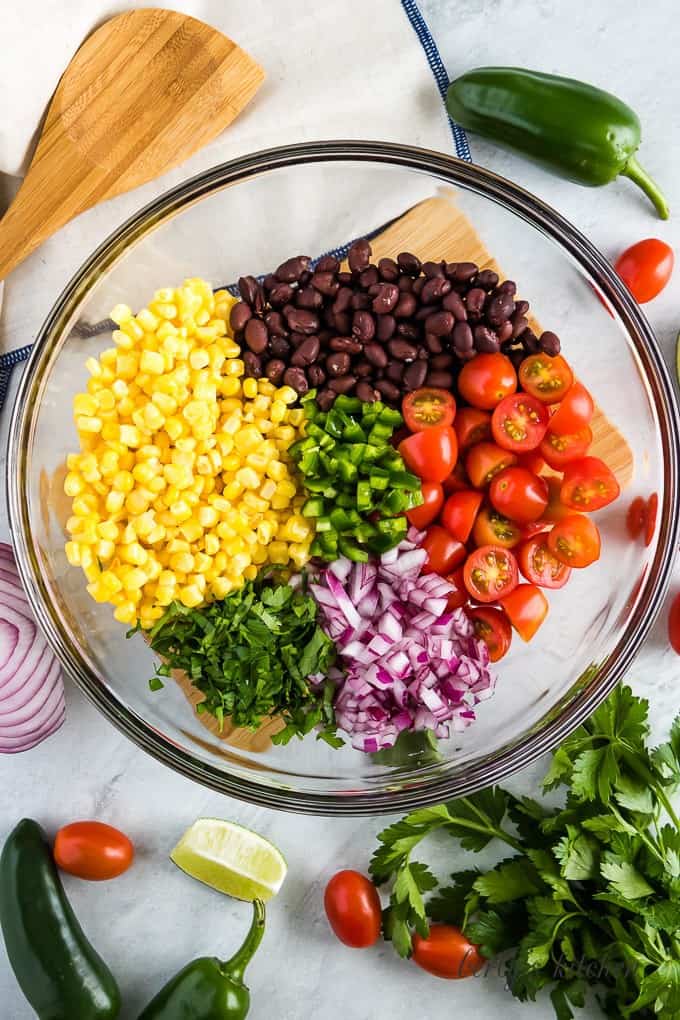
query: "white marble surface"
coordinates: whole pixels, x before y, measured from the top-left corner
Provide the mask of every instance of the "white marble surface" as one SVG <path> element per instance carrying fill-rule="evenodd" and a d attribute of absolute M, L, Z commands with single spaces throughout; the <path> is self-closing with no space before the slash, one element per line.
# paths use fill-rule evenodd
<path fill-rule="evenodd" d="M 135 868 L 118 881 L 93 887 L 67 880 L 67 889 L 88 933 L 118 975 L 126 1003 L 122 1020 L 131 1020 L 154 990 L 194 954 L 232 951 L 248 923 L 248 907 L 223 898 L 183 877 L 166 858 L 181 831 L 198 815 L 222 815 L 258 829 L 282 847 L 291 869 L 280 897 L 272 904 L 266 940 L 249 973 L 255 1018 L 350 1020 L 432 1019 L 472 1009 L 481 1020 L 497 1017 L 549 1020 L 553 1013 L 548 1001 L 526 1006 L 509 998 L 499 977 L 453 985 L 436 981 L 397 959 L 387 945 L 362 954 L 345 949 L 331 937 L 323 916 L 322 891 L 326 879 L 341 866 L 365 868 L 381 819 L 329 820 L 288 816 L 226 800 L 165 769 L 123 738 L 68 684 L 68 721 L 55 737 L 30 753 L 1 761 L 0 839 L 23 814 L 39 818 L 49 831 L 70 818 L 99 817 L 125 829 L 139 848 Z M 620 94 L 640 112 L 644 127 L 643 158 L 646 166 L 664 185 L 676 214 L 666 225 L 655 219 L 645 200 L 625 181 L 596 192 L 563 183 L 473 138 L 473 153 L 477 161 L 515 179 L 556 206 L 611 256 L 633 241 L 650 234 L 665 238 L 680 251 L 680 137 L 677 131 L 677 44 L 680 38 L 675 0 L 658 0 L 653 6 L 579 0 L 429 0 L 423 6 L 452 77 L 471 66 L 492 63 L 533 66 L 590 80 Z M 661 729 L 680 705 L 678 660 L 668 648 L 663 614 L 629 676 L 635 688 L 650 695 L 655 726 Z M 62 251 L 65 281 L 73 267 L 122 217 L 113 202 L 98 214 L 69 228 L 67 249 Z M 672 285 L 647 311 L 670 362 L 680 318 L 679 274 Z M 29 1020 L 30 1014 L 0 950 L 0 1000 L 3 1020 Z M 37 288 L 25 317 L 26 341 L 55 295 Z M 57 247 L 38 252 L 25 271 L 39 280 L 43 259 L 57 257 Z M 513 781 L 513 787 L 531 792 L 541 771 L 539 767 Z M 4 450 L 8 412 L 3 413 L 0 448 Z M 0 537 L 7 532 L 3 506 Z M 451 870 L 439 847 L 444 872 Z M 676 570 L 674 590 L 680 588 L 680 572 Z"/>

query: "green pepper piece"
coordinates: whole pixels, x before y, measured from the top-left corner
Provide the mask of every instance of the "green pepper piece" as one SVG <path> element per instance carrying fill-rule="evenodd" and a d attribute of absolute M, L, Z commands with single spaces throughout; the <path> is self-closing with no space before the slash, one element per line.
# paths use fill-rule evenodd
<path fill-rule="evenodd" d="M 348 423 L 344 428 L 343 433 L 343 438 L 346 443 L 365 443 L 367 439 L 366 433 L 359 423 L 350 419 Z"/>
<path fill-rule="evenodd" d="M 321 534 L 333 530 L 333 525 L 330 516 L 321 516 L 316 519 L 315 525 L 317 534 Z"/>
<path fill-rule="evenodd" d="M 356 524 L 350 514 L 352 512 L 341 507 L 337 507 L 331 511 L 330 518 L 331 525 L 336 532 L 340 533 L 345 532 Z"/>
<path fill-rule="evenodd" d="M 392 432 L 396 428 L 400 427 L 403 423 L 403 419 L 401 414 L 399 411 L 389 407 L 383 406 L 380 411 L 379 418 L 380 422 L 384 425 L 390 426 Z"/>
<path fill-rule="evenodd" d="M 375 525 L 368 521 L 364 521 L 355 527 L 353 534 L 353 537 L 361 544 L 370 543 L 378 533 Z"/>
<path fill-rule="evenodd" d="M 230 960 L 223 962 L 213 957 L 203 957 L 192 961 L 164 986 L 141 1014 L 138 1020 L 182 1020 L 187 1017 L 197 1020 L 245 1020 L 250 1008 L 250 991 L 243 981 L 245 969 L 259 946 L 263 936 L 265 924 L 265 909 L 262 901 L 256 899 L 253 903 L 253 918 L 250 929 L 243 944 Z"/>
<path fill-rule="evenodd" d="M 321 551 L 320 555 L 325 559 L 333 559 L 338 557 L 338 537 L 336 533 L 332 531 L 320 535 L 320 539 Z"/>
<path fill-rule="evenodd" d="M 332 410 L 328 413 L 325 425 L 325 431 L 335 439 L 340 439 L 343 437 L 344 429 L 344 425 L 340 412 Z"/>
<path fill-rule="evenodd" d="M 373 505 L 373 496 L 371 487 L 369 482 L 361 480 L 357 485 L 356 492 L 356 506 L 359 511 L 364 511 L 372 509 Z"/>
<path fill-rule="evenodd" d="M 354 509 L 356 506 L 356 500 L 353 492 L 338 492 L 335 502 L 337 506 L 347 509 Z"/>
<path fill-rule="evenodd" d="M 369 553 L 354 542 L 346 538 L 341 537 L 338 543 L 341 554 L 354 562 L 367 562 L 369 558 Z"/>
<path fill-rule="evenodd" d="M 317 518 L 322 516 L 325 508 L 323 499 L 319 497 L 310 497 L 302 507 L 301 512 L 302 516 L 310 518 Z"/>
<path fill-rule="evenodd" d="M 450 84 L 445 103 L 450 117 L 463 127 L 524 155 L 560 176 L 585 186 L 602 186 L 622 175 L 627 176 L 647 194 L 662 219 L 668 219 L 668 204 L 659 187 L 637 162 L 635 155 L 641 140 L 640 120 L 632 109 L 612 94 L 577 80 L 511 67 L 483 67 L 467 72 Z"/>
<path fill-rule="evenodd" d="M 351 483 L 356 481 L 358 473 L 357 467 L 349 458 L 343 449 L 338 457 L 337 469 L 341 481 L 345 483 Z"/>
<path fill-rule="evenodd" d="M 390 477 L 391 483 L 395 488 L 404 489 L 410 491 L 421 491 L 422 487 L 422 483 L 420 479 L 412 473 L 405 471 L 393 471 Z"/>
<path fill-rule="evenodd" d="M 384 495 L 379 505 L 380 511 L 388 516 L 393 516 L 401 513 L 408 507 L 408 495 L 404 490 L 392 489 Z"/>
<path fill-rule="evenodd" d="M 375 525 L 379 533 L 389 536 L 398 540 L 401 540 L 408 530 L 408 523 L 406 517 L 395 517 L 393 518 L 382 518 L 377 521 Z"/>
<path fill-rule="evenodd" d="M 300 470 L 305 476 L 313 473 L 317 470 L 319 462 L 319 451 L 315 448 L 303 451 L 298 463 Z"/>
<path fill-rule="evenodd" d="M 363 442 L 359 443 L 353 444 L 350 447 L 346 448 L 348 459 L 354 464 L 358 466 L 363 462 L 365 452 L 368 448 L 367 444 Z"/>
<path fill-rule="evenodd" d="M 368 435 L 368 441 L 371 445 L 379 447 L 382 454 L 391 437 L 394 430 L 392 426 L 384 424 L 378 420 L 373 425 Z"/>
<path fill-rule="evenodd" d="M 369 482 L 372 488 L 376 490 L 383 490 L 387 489 L 391 479 L 390 473 L 386 470 L 378 467 L 373 467 L 369 476 Z"/>
<path fill-rule="evenodd" d="M 365 406 L 360 399 L 348 396 L 344 394 L 340 394 L 336 398 L 332 408 L 351 414 L 357 414 L 362 410 L 362 406 Z"/>
<path fill-rule="evenodd" d="M 401 539 L 394 539 L 388 535 L 383 535 L 377 532 L 370 540 L 369 545 L 371 551 L 377 555 L 381 555 L 394 547 Z"/>

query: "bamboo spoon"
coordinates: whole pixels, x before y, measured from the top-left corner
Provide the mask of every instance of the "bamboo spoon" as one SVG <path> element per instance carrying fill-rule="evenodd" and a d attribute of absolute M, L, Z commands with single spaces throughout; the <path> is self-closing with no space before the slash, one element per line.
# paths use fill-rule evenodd
<path fill-rule="evenodd" d="M 0 280 L 46 239 L 75 216 L 99 202 L 135 188 L 179 164 L 219 134 L 252 98 L 264 79 L 263 69 L 230 39 L 203 22 L 170 10 L 147 8 L 115 16 L 94 32 L 76 53 L 60 81 L 49 108 L 36 152 L 17 196 L 0 223 Z"/>

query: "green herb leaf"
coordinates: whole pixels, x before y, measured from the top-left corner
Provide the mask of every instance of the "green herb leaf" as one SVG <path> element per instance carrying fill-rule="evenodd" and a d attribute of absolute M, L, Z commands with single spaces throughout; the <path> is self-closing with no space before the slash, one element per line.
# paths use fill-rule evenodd
<path fill-rule="evenodd" d="M 492 904 L 501 904 L 538 894 L 544 888 L 533 866 L 528 861 L 518 858 L 504 861 L 495 868 L 478 877 L 473 885 L 476 891 Z"/>
<path fill-rule="evenodd" d="M 654 894 L 653 888 L 629 861 L 624 860 L 610 852 L 605 852 L 601 866 L 602 877 L 606 879 L 614 890 L 626 899 L 632 900 Z"/>
<path fill-rule="evenodd" d="M 597 841 L 573 825 L 567 825 L 567 833 L 557 844 L 554 849 L 555 856 L 561 864 L 561 874 L 570 881 L 582 881 L 596 877 L 599 869 L 599 847 Z"/>

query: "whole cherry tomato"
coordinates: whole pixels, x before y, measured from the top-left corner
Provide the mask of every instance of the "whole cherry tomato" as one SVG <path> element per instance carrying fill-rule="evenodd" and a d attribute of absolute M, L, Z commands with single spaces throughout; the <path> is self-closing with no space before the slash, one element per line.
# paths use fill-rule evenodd
<path fill-rule="evenodd" d="M 555 557 L 548 547 L 546 534 L 540 534 L 523 543 L 518 552 L 517 556 L 521 572 L 528 581 L 541 587 L 553 589 L 559 589 L 567 583 L 571 573 L 571 569 Z"/>
<path fill-rule="evenodd" d="M 456 492 L 448 497 L 441 514 L 441 524 L 454 538 L 463 543 L 467 542 L 471 534 L 476 517 L 482 502 L 483 497 L 480 492 L 469 489 Z"/>
<path fill-rule="evenodd" d="M 477 546 L 490 545 L 498 545 L 504 548 L 512 548 L 519 544 L 523 536 L 523 529 L 517 524 L 500 514 L 492 507 L 487 506 L 482 508 L 478 515 L 473 528 L 473 540 Z"/>
<path fill-rule="evenodd" d="M 490 661 L 495 662 L 500 660 L 507 652 L 510 646 L 512 637 L 512 630 L 507 617 L 501 610 L 487 606 L 479 606 L 468 611 L 468 615 L 473 624 L 476 637 L 485 642 L 488 648 Z"/>
<path fill-rule="evenodd" d="M 438 525 L 431 525 L 426 532 L 421 547 L 426 550 L 428 558 L 422 570 L 423 573 L 436 573 L 442 575 L 449 574 L 465 560 L 467 552 L 464 545 L 450 535 L 448 531 Z"/>
<path fill-rule="evenodd" d="M 649 238 L 638 242 L 625 250 L 616 260 L 615 269 L 632 294 L 639 303 L 645 303 L 656 297 L 664 288 L 672 275 L 674 264 L 674 252 L 667 243 L 655 238 Z"/>
<path fill-rule="evenodd" d="M 409 523 L 419 530 L 423 530 L 437 518 L 444 501 L 444 494 L 441 484 L 432 482 L 423 482 L 421 488 L 423 503 L 417 507 L 413 508 L 406 513 Z"/>
<path fill-rule="evenodd" d="M 489 498 L 495 509 L 501 514 L 520 524 L 536 520 L 542 516 L 548 504 L 548 487 L 545 480 L 520 467 L 511 467 L 505 469 L 493 478 L 489 490 Z"/>
<path fill-rule="evenodd" d="M 413 951 L 412 958 L 417 965 L 430 974 L 445 979 L 459 979 L 471 976 L 479 972 L 484 966 L 486 961 L 475 944 L 471 943 L 459 929 L 453 926 L 444 924 L 431 924 L 428 938 L 423 938 L 416 933 L 413 938 Z"/>
<path fill-rule="evenodd" d="M 676 653 L 680 656 L 680 593 L 678 593 L 673 600 L 670 611 L 668 624 L 669 632 L 669 638 L 671 646 Z"/>
<path fill-rule="evenodd" d="M 550 420 L 549 427 L 553 433 L 570 435 L 578 432 L 590 424 L 594 411 L 594 402 L 589 392 L 581 383 L 575 382 L 567 392 Z"/>
<path fill-rule="evenodd" d="M 400 443 L 398 449 L 408 469 L 425 481 L 442 483 L 452 471 L 456 464 L 458 451 L 456 434 L 450 426 L 429 427 L 423 431 L 414 433 Z"/>
<path fill-rule="evenodd" d="M 465 562 L 464 573 L 465 584 L 470 595 L 479 602 L 487 603 L 496 601 L 512 591 L 518 584 L 518 568 L 516 559 L 508 549 L 492 545 L 486 545 L 475 550 Z"/>
<path fill-rule="evenodd" d="M 382 914 L 380 900 L 375 887 L 367 877 L 354 870 L 343 870 L 334 875 L 327 884 L 324 897 L 324 907 L 330 925 L 337 938 L 346 945 L 353 948 L 365 948 L 374 944 L 380 938 Z"/>
<path fill-rule="evenodd" d="M 593 436 L 590 426 L 586 426 L 577 433 L 560 435 L 548 430 L 540 445 L 540 452 L 547 464 L 556 471 L 561 471 L 572 461 L 586 456 L 588 449 L 592 442 Z"/>
<path fill-rule="evenodd" d="M 573 374 L 567 362 L 560 355 L 553 357 L 543 353 L 539 353 L 530 356 L 522 361 L 519 372 L 519 381 L 522 388 L 534 397 L 547 404 L 559 403 L 573 383 Z"/>
<path fill-rule="evenodd" d="M 545 479 L 548 487 L 548 504 L 540 520 L 544 525 L 557 523 L 566 517 L 572 515 L 573 511 L 564 505 L 561 501 L 560 495 L 561 491 L 562 479 L 555 477 L 549 477 Z"/>
<path fill-rule="evenodd" d="M 603 508 L 617 499 L 620 493 L 620 486 L 613 473 L 603 461 L 595 457 L 585 457 L 565 465 L 560 495 L 561 502 L 572 510 L 590 512 Z"/>
<path fill-rule="evenodd" d="M 548 547 L 557 559 L 569 566 L 579 568 L 583 568 L 588 566 L 599 558 L 601 549 L 601 541 L 599 532 L 595 524 L 587 516 L 575 514 L 566 517 L 556 524 L 548 534 Z"/>
<path fill-rule="evenodd" d="M 549 606 L 546 598 L 542 591 L 534 584 L 519 584 L 511 593 L 501 599 L 501 604 L 515 630 L 523 641 L 528 642 L 532 639 L 547 615 Z"/>
<path fill-rule="evenodd" d="M 452 586 L 453 590 L 447 594 L 447 611 L 452 612 L 462 607 L 468 602 L 469 596 L 464 580 L 464 567 L 462 565 L 446 576 L 445 580 Z"/>
<path fill-rule="evenodd" d="M 517 459 L 516 455 L 503 449 L 491 442 L 481 442 L 472 447 L 468 452 L 465 463 L 466 470 L 472 485 L 476 488 L 484 488 L 498 472 L 514 464 Z"/>
<path fill-rule="evenodd" d="M 542 518 L 537 521 L 527 523 L 521 526 L 521 537 L 523 541 L 527 541 L 537 535 L 547 531 L 548 529 L 548 525 L 543 518 Z"/>
<path fill-rule="evenodd" d="M 547 430 L 550 417 L 547 406 L 535 397 L 528 394 L 519 392 L 503 399 L 494 410 L 492 417 L 492 431 L 495 442 L 501 447 L 518 454 L 537 449 Z"/>
<path fill-rule="evenodd" d="M 458 439 L 459 449 L 462 453 L 474 444 L 491 438 L 491 415 L 486 411 L 471 407 L 464 407 L 459 409 L 455 420 L 454 427 Z"/>
<path fill-rule="evenodd" d="M 497 406 L 503 398 L 515 392 L 517 388 L 517 375 L 510 359 L 501 353 L 488 354 L 482 353 L 465 363 L 458 377 L 458 385 L 459 393 L 466 402 L 474 407 L 484 410 L 491 410 Z"/>
<path fill-rule="evenodd" d="M 456 415 L 456 403 L 452 394 L 448 391 L 441 389 L 429 387 L 425 387 L 413 391 L 404 398 L 402 404 L 402 412 L 405 423 L 411 432 L 417 432 L 428 428 L 440 426 L 448 426 L 452 424 Z"/>
<path fill-rule="evenodd" d="M 118 829 L 97 821 L 81 821 L 67 824 L 58 831 L 55 839 L 53 851 L 55 862 L 60 869 L 83 879 L 97 881 L 112 879 L 124 873 L 131 866 L 134 856 L 134 847 L 130 840 Z"/>

